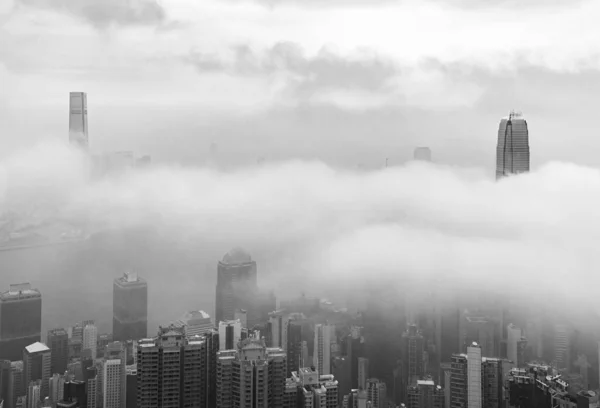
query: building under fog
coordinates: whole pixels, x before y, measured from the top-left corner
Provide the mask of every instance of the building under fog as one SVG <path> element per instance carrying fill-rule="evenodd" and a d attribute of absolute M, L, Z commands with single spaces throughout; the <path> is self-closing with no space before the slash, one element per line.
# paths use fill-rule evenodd
<path fill-rule="evenodd" d="M 87 104 L 87 96 L 85 92 L 71 92 L 70 95 L 69 118 L 69 141 L 71 145 L 87 150 L 89 146 L 88 133 Z"/>
<path fill-rule="evenodd" d="M 256 322 L 257 309 L 256 304 L 257 282 L 257 270 L 256 263 L 247 252 L 239 248 L 234 248 L 226 254 L 218 264 L 218 271 L 216 291 L 216 305 L 215 322 L 231 320 L 235 319 L 235 311 L 240 308 L 248 311 L 248 326 L 252 327 Z"/>
<path fill-rule="evenodd" d="M 141 278 L 134 272 L 126 272 L 122 277 L 115 279 L 113 287 L 113 341 L 119 341 L 136 340 L 147 337 L 148 297 L 148 290 L 146 281 Z"/>
<path fill-rule="evenodd" d="M 10 285 L 9 290 L 0 293 L 0 359 L 4 359 L 16 361 L 21 359 L 24 348 L 41 340 L 41 317 L 42 301 L 41 294 L 37 289 L 33 289 L 29 283 L 23 283 Z"/>
<path fill-rule="evenodd" d="M 429 147 L 416 147 L 414 151 L 414 160 L 421 161 L 431 162 L 432 161 L 432 157 L 431 150 Z"/>
<path fill-rule="evenodd" d="M 214 328 L 214 326 L 212 322 L 209 314 L 203 311 L 190 311 L 183 314 L 181 318 L 173 322 L 173 326 L 179 328 L 184 327 L 186 335 L 189 338 L 196 336 L 200 336 L 204 334 Z"/>
<path fill-rule="evenodd" d="M 513 174 L 529 172 L 530 168 L 530 154 L 528 132 L 528 125 L 521 112 L 511 111 L 508 116 L 502 119 L 499 126 L 498 135 L 497 153 L 496 180 Z"/>
<path fill-rule="evenodd" d="M 26 347 L 23 351 L 23 370 L 24 384 L 29 384 L 33 381 L 41 380 L 41 397 L 42 399 L 49 395 L 49 380 L 51 376 L 51 351 L 44 343 L 36 342 Z"/>

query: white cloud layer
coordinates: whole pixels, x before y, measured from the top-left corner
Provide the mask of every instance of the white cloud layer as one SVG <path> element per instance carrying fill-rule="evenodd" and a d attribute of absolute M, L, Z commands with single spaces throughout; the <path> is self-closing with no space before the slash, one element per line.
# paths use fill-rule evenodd
<path fill-rule="evenodd" d="M 495 182 L 482 171 L 415 163 L 402 167 L 363 173 L 338 170 L 317 162 L 286 162 L 228 172 L 199 168 L 158 167 L 142 172 L 90 184 L 84 183 L 81 157 L 64 147 L 47 145 L 12 157 L 1 166 L 9 176 L 12 192 L 29 205 L 54 205 L 67 218 L 89 217 L 97 225 L 116 228 L 144 225 L 161 225 L 168 237 L 186 242 L 191 238 L 200 249 L 208 244 L 226 248 L 240 244 L 256 256 L 262 253 L 279 254 L 268 260 L 275 277 L 269 278 L 283 286 L 301 277 L 304 284 L 317 280 L 324 285 L 342 282 L 360 284 L 364 279 L 401 284 L 410 276 L 437 282 L 445 276 L 460 285 L 481 286 L 515 293 L 546 289 L 553 293 L 568 293 L 574 296 L 591 296 L 598 280 L 594 271 L 599 267 L 600 219 L 595 215 L 600 202 L 600 171 L 565 163 L 551 163 L 531 174 Z"/>

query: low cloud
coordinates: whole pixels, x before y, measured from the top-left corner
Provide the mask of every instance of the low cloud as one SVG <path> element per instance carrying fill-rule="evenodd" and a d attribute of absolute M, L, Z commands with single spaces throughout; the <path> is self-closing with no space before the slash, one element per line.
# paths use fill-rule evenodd
<path fill-rule="evenodd" d="M 600 241 L 600 227 L 593 215 L 600 204 L 600 171 L 565 163 L 551 163 L 533 173 L 496 182 L 484 172 L 420 163 L 377 171 L 359 172 L 336 169 L 319 162 L 290 161 L 225 172 L 203 168 L 159 167 L 89 184 L 82 184 L 80 175 L 85 174 L 77 155 L 65 148 L 47 146 L 8 160 L 3 165 L 13 186 L 28 186 L 33 179 L 44 180 L 45 189 L 12 189 L 28 202 L 52 203 L 60 209 L 60 219 L 88 219 L 95 225 L 120 229 L 147 226 L 159 227 L 166 233 L 163 239 L 201 248 L 211 246 L 225 249 L 238 245 L 244 246 L 259 259 L 266 259 L 265 269 L 273 272 L 262 276 L 270 283 L 285 286 L 296 279 L 304 283 L 316 280 L 333 285 L 336 281 L 361 282 L 365 277 L 398 284 L 415 274 L 426 280 L 444 276 L 455 283 L 504 288 L 503 282 L 509 282 L 513 292 L 530 286 L 551 291 L 577 289 L 577 296 L 585 295 L 585 287 L 593 288 L 597 279 L 593 272 L 600 264 L 597 246 Z M 160 285 L 164 276 L 150 276 L 153 285 Z M 270 258 L 264 254 L 278 254 Z"/>
<path fill-rule="evenodd" d="M 64 13 L 72 15 L 84 19 L 93 25 L 100 28 L 104 28 L 113 24 L 121 26 L 132 25 L 153 25 L 158 24 L 164 21 L 166 17 L 165 11 L 157 0 L 79 0 L 75 1 L 67 0 L 16 0 L 17 4 L 32 6 Z"/>

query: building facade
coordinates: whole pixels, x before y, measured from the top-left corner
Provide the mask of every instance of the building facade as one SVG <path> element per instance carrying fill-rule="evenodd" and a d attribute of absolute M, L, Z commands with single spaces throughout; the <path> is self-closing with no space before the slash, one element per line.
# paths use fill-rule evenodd
<path fill-rule="evenodd" d="M 87 103 L 87 94 L 84 92 L 70 92 L 69 121 L 69 141 L 71 145 L 87 150 L 89 146 L 88 134 Z"/>
<path fill-rule="evenodd" d="M 115 280 L 113 287 L 113 340 L 118 341 L 137 340 L 147 337 L 148 302 L 148 290 L 146 281 L 141 278 L 134 272 L 126 272 L 122 277 Z"/>
<path fill-rule="evenodd" d="M 26 347 L 23 351 L 23 365 L 24 383 L 28 386 L 33 381 L 41 380 L 41 398 L 46 398 L 49 394 L 49 380 L 51 376 L 51 351 L 45 344 L 37 342 Z"/>
<path fill-rule="evenodd" d="M 0 359 L 5 359 L 13 361 L 21 360 L 22 355 L 24 348 L 34 343 L 41 341 L 41 323 L 42 301 L 41 293 L 37 289 L 33 289 L 29 283 L 11 284 L 9 290 L 0 293 Z"/>
<path fill-rule="evenodd" d="M 530 156 L 528 130 L 528 125 L 521 112 L 511 111 L 507 117 L 502 119 L 499 126 L 498 135 L 497 153 L 496 174 L 496 180 L 510 175 L 529 172 L 530 168 Z"/>

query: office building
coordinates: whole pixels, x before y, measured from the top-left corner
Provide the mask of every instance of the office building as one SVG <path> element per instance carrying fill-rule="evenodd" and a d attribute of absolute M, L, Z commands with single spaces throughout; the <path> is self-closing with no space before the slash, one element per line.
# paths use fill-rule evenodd
<path fill-rule="evenodd" d="M 293 393 L 292 385 L 296 387 L 296 403 L 299 405 L 292 405 L 293 407 L 312 408 L 337 408 L 339 405 L 339 394 L 338 383 L 333 375 L 321 375 L 312 367 L 310 368 L 302 368 L 297 372 L 293 372 L 291 377 L 286 383 L 286 392 L 289 396 L 285 399 L 290 400 Z"/>
<path fill-rule="evenodd" d="M 240 321 L 242 325 L 242 329 L 249 329 L 248 326 L 248 314 L 246 310 L 242 309 L 236 309 L 236 310 L 234 314 L 234 320 L 238 320 Z"/>
<path fill-rule="evenodd" d="M 504 385 L 503 370 L 504 363 L 506 360 L 495 358 L 484 358 L 482 360 L 482 366 L 481 370 L 482 374 L 482 381 L 481 385 L 482 391 L 482 403 L 484 408 L 502 408 L 504 399 L 503 390 Z"/>
<path fill-rule="evenodd" d="M 103 408 L 119 408 L 125 406 L 126 396 L 126 359 L 125 344 L 121 342 L 116 341 L 107 345 L 104 352 L 101 375 Z"/>
<path fill-rule="evenodd" d="M 530 168 L 530 156 L 528 132 L 528 125 L 521 112 L 511 111 L 508 116 L 502 119 L 499 126 L 498 135 L 497 153 L 496 174 L 496 179 L 500 179 L 507 176 L 520 173 L 529 172 Z"/>
<path fill-rule="evenodd" d="M 247 323 L 248 327 L 253 327 L 258 321 L 259 312 L 257 306 L 257 270 L 256 263 L 247 252 L 239 248 L 234 248 L 226 254 L 218 264 L 218 270 L 216 292 L 216 310 L 215 321 L 218 322 L 222 321 L 233 320 L 237 309 L 245 309 L 248 313 Z"/>
<path fill-rule="evenodd" d="M 327 324 L 316 324 L 314 332 L 315 334 L 314 339 L 313 364 L 321 375 L 327 375 L 331 374 L 331 346 L 335 338 L 335 325 Z"/>
<path fill-rule="evenodd" d="M 87 324 L 83 330 L 83 336 L 82 351 L 89 350 L 90 352 L 92 362 L 95 361 L 97 357 L 97 348 L 98 332 L 97 327 L 93 324 Z"/>
<path fill-rule="evenodd" d="M 0 360 L 0 401 L 7 401 L 5 405 L 8 408 L 12 405 L 9 399 L 11 395 L 10 385 L 12 376 L 11 361 L 9 360 Z"/>
<path fill-rule="evenodd" d="M 568 368 L 570 359 L 569 330 L 568 325 L 564 324 L 554 324 L 554 360 L 556 365 L 559 369 Z"/>
<path fill-rule="evenodd" d="M 242 330 L 241 323 L 238 319 L 233 321 L 223 321 L 219 322 L 219 350 L 229 350 L 236 349 L 239 341 L 242 339 Z"/>
<path fill-rule="evenodd" d="M 11 362 L 11 375 L 9 389 L 10 387 L 10 394 L 9 401 L 11 401 L 11 406 L 15 408 L 19 397 L 25 396 L 27 391 L 26 389 L 24 375 L 24 369 L 23 360 Z"/>
<path fill-rule="evenodd" d="M 58 406 L 62 403 L 68 406 L 72 406 L 80 408 L 87 408 L 86 404 L 87 402 L 86 384 L 82 381 L 75 380 L 65 381 L 63 396 L 63 400 L 56 405 Z"/>
<path fill-rule="evenodd" d="M 438 385 L 435 385 L 434 381 L 430 379 L 418 380 L 416 384 L 408 387 L 406 407 L 409 408 L 444 408 L 445 402 L 445 393 L 442 387 Z"/>
<path fill-rule="evenodd" d="M 98 408 L 99 406 L 98 401 L 99 403 L 100 384 L 97 367 L 88 367 L 86 374 L 86 378 L 87 408 Z"/>
<path fill-rule="evenodd" d="M 474 343 L 467 348 L 467 403 L 469 408 L 482 408 L 482 362 L 481 347 L 476 343 Z"/>
<path fill-rule="evenodd" d="M 203 311 L 190 311 L 183 314 L 180 319 L 179 319 L 173 323 L 173 326 L 178 327 L 184 327 L 187 338 L 192 338 L 196 336 L 203 336 L 207 332 L 214 328 L 211 318 L 209 314 Z"/>
<path fill-rule="evenodd" d="M 230 350 L 220 351 L 217 356 L 217 407 L 223 408 L 250 406 L 266 408 L 283 405 L 286 382 L 286 353 L 280 348 L 267 348 L 264 339 L 249 338 L 241 341 L 237 350 Z"/>
<path fill-rule="evenodd" d="M 414 151 L 414 160 L 421 161 L 431 162 L 432 161 L 432 157 L 431 150 L 429 147 L 416 147 Z"/>
<path fill-rule="evenodd" d="M 207 375 L 207 342 L 205 338 L 196 337 L 192 339 L 187 338 L 183 329 L 172 326 L 165 328 L 161 327 L 156 338 L 140 340 L 138 346 L 137 369 L 137 408 L 143 408 L 154 407 L 158 408 L 203 407 L 207 404 L 207 389 L 209 388 Z"/>
<path fill-rule="evenodd" d="M 364 337 L 362 335 L 362 328 L 357 326 L 351 326 L 351 332 L 345 340 L 346 344 L 346 356 L 350 361 L 350 369 L 351 389 L 359 389 L 359 358 L 366 356 L 366 345 Z"/>
<path fill-rule="evenodd" d="M 59 328 L 48 331 L 46 344 L 51 351 L 51 374 L 62 374 L 66 371 L 69 357 L 68 353 L 69 351 L 69 347 L 68 334 L 66 330 L 62 328 Z"/>
<path fill-rule="evenodd" d="M 424 337 L 415 324 L 410 324 L 407 329 L 402 335 L 401 342 L 402 379 L 404 384 L 403 388 L 416 384 L 416 381 L 420 379 L 425 373 L 425 368 L 423 356 L 424 352 Z"/>
<path fill-rule="evenodd" d="M 387 408 L 388 405 L 387 396 L 386 384 L 378 379 L 372 378 L 367 380 L 366 388 L 367 394 L 367 398 L 370 403 L 372 408 Z"/>
<path fill-rule="evenodd" d="M 37 342 L 26 347 L 23 351 L 23 361 L 24 383 L 28 385 L 33 381 L 40 380 L 41 382 L 41 398 L 47 397 L 49 393 L 49 380 L 51 376 L 51 351 L 45 344 Z"/>
<path fill-rule="evenodd" d="M 467 395 L 468 381 L 467 356 L 466 354 L 456 354 L 451 357 L 450 379 L 449 383 L 450 391 L 450 408 L 463 408 L 468 406 L 468 393 Z"/>
<path fill-rule="evenodd" d="M 287 348 L 287 341 L 288 319 L 287 315 L 284 311 L 280 310 L 281 311 L 276 311 L 269 314 L 268 330 L 270 334 L 270 347 L 280 347 L 286 350 Z"/>
<path fill-rule="evenodd" d="M 360 389 L 364 389 L 366 388 L 367 380 L 369 377 L 369 361 L 368 359 L 363 357 L 359 357 L 358 360 L 358 388 Z"/>
<path fill-rule="evenodd" d="M 475 312 L 465 310 L 462 315 L 460 329 L 460 335 L 462 343 L 461 352 L 466 352 L 466 348 L 474 342 L 478 344 L 482 351 L 482 356 L 489 357 L 497 357 L 499 354 L 500 338 L 501 334 L 497 327 L 497 322 L 494 318 Z"/>
<path fill-rule="evenodd" d="M 217 362 L 217 354 L 219 351 L 219 334 L 217 330 L 214 329 L 205 334 L 206 348 L 207 384 L 208 406 L 212 407 L 216 406 L 216 402 L 217 394 L 216 396 Z"/>
<path fill-rule="evenodd" d="M 286 378 L 290 377 L 292 372 L 297 371 L 304 366 L 303 358 L 302 337 L 302 325 L 300 321 L 294 320 L 289 320 L 287 327 L 287 344 L 286 348 L 287 358 L 287 369 Z"/>
<path fill-rule="evenodd" d="M 70 144 L 82 149 L 87 150 L 89 146 L 88 133 L 87 106 L 87 96 L 85 92 L 70 92 L 69 123 L 69 140 Z"/>
<path fill-rule="evenodd" d="M 352 389 L 351 372 L 351 359 L 347 356 L 337 356 L 332 359 L 332 372 L 334 377 L 338 383 L 338 387 L 340 395 L 343 396 L 349 394 L 353 388 Z"/>
<path fill-rule="evenodd" d="M 9 290 L 0 293 L 0 359 L 4 359 L 14 361 L 21 360 L 23 349 L 32 344 L 41 341 L 41 321 L 42 299 L 41 294 L 37 289 L 33 289 L 29 283 L 23 283 L 10 285 Z"/>
<path fill-rule="evenodd" d="M 41 403 L 42 396 L 41 395 L 42 383 L 40 379 L 32 381 L 28 384 L 26 399 L 27 403 L 27 408 L 40 408 L 42 404 Z"/>
<path fill-rule="evenodd" d="M 126 367 L 126 373 L 127 377 L 126 382 L 126 404 L 125 408 L 137 408 L 137 366 L 133 365 Z"/>
<path fill-rule="evenodd" d="M 64 392 L 64 387 L 66 380 L 65 376 L 57 373 L 52 375 L 49 381 L 49 394 L 50 402 L 54 408 L 59 401 L 63 400 Z"/>
<path fill-rule="evenodd" d="M 518 365 L 519 363 L 519 343 L 522 338 L 522 333 L 521 329 L 517 327 L 512 323 L 507 326 L 507 355 L 508 360 L 512 361 Z"/>
<path fill-rule="evenodd" d="M 148 300 L 148 290 L 146 281 L 141 278 L 134 272 L 125 272 L 122 277 L 115 280 L 113 287 L 113 340 L 116 341 L 138 340 L 147 336 Z"/>

